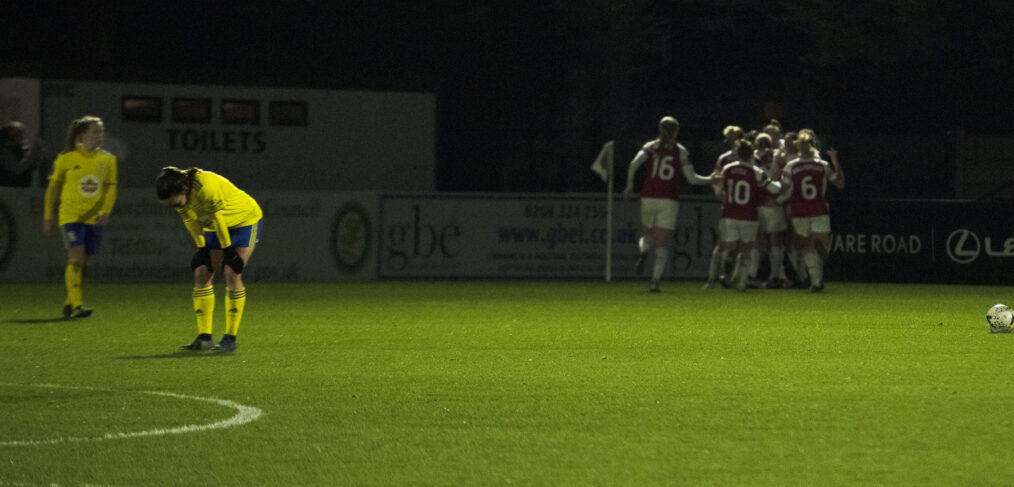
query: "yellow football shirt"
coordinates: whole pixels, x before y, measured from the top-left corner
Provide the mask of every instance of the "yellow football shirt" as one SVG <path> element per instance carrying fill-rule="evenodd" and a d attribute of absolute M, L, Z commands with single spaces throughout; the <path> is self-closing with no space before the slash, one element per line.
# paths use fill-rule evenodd
<path fill-rule="evenodd" d="M 53 170 L 49 177 L 49 185 L 46 192 L 44 209 L 46 217 L 52 217 L 55 205 L 59 202 L 59 214 L 58 221 L 60 225 L 75 222 L 95 224 L 97 216 L 111 213 L 116 200 L 117 170 L 117 162 L 115 156 L 103 150 L 86 153 L 79 150 L 61 153 L 55 160 Z"/>
<path fill-rule="evenodd" d="M 252 225 L 258 222 L 262 216 L 262 210 L 254 199 L 225 178 L 210 171 L 199 170 L 195 176 L 185 206 L 177 210 L 198 247 L 205 246 L 203 231 L 215 231 L 222 248 L 231 245 L 231 239 L 228 233 L 228 229 Z"/>

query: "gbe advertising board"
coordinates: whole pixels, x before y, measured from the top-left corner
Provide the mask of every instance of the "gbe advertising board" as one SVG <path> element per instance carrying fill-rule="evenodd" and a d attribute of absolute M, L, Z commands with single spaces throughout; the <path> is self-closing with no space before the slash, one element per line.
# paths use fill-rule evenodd
<path fill-rule="evenodd" d="M 381 227 L 378 276 L 383 277 L 555 278 L 604 278 L 607 239 L 612 239 L 612 271 L 616 278 L 632 278 L 640 229 L 639 201 L 615 200 L 612 232 L 607 232 L 607 207 L 604 195 L 424 195 L 382 195 L 380 201 Z M 673 255 L 665 275 L 677 278 L 706 279 L 709 255 L 715 243 L 719 208 L 714 198 L 688 199 L 681 201 Z"/>

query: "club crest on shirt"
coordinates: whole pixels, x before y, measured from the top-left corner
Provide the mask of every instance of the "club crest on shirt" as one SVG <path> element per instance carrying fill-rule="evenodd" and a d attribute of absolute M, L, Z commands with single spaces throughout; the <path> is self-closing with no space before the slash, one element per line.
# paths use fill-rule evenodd
<path fill-rule="evenodd" d="M 78 188 L 81 195 L 87 197 L 95 197 L 98 193 L 101 187 L 101 183 L 98 178 L 94 175 L 89 174 L 82 177 L 79 181 Z"/>

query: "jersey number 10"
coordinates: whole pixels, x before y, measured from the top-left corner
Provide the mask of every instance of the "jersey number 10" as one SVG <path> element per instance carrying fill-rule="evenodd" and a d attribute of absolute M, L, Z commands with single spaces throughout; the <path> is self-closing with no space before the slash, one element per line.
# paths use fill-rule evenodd
<path fill-rule="evenodd" d="M 750 186 L 746 181 L 740 180 L 736 181 L 731 179 L 726 179 L 726 187 L 725 196 L 726 202 L 730 204 L 734 203 L 738 205 L 746 205 L 750 202 L 751 190 Z"/>

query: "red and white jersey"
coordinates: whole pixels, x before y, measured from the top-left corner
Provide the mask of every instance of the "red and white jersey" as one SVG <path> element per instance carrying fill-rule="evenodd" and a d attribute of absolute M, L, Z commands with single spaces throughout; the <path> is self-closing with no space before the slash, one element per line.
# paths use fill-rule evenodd
<path fill-rule="evenodd" d="M 763 170 L 752 164 L 738 161 L 725 166 L 722 172 L 722 218 L 750 221 L 756 221 L 758 217 L 757 209 L 761 202 L 764 194 L 771 195 L 767 187 L 778 188 L 768 177 Z"/>
<path fill-rule="evenodd" d="M 828 181 L 834 181 L 835 174 L 829 164 L 814 154 L 810 154 L 790 161 L 782 171 L 782 184 L 789 186 L 791 192 L 788 202 L 792 218 L 805 218 L 825 215 L 829 213 L 825 196 Z"/>
<path fill-rule="evenodd" d="M 738 156 L 734 152 L 730 150 L 722 154 L 717 158 L 715 166 L 714 171 L 719 172 L 723 170 L 726 165 L 733 163 L 738 162 Z"/>
<path fill-rule="evenodd" d="M 780 180 L 781 174 L 781 167 L 779 164 L 777 156 L 777 150 L 771 150 L 761 151 L 755 151 L 754 163 L 761 169 L 770 180 L 775 181 Z M 778 206 L 775 195 L 766 191 L 762 191 L 758 193 L 759 202 L 761 206 Z"/>
<path fill-rule="evenodd" d="M 644 145 L 635 160 L 643 158 L 646 164 L 641 193 L 641 198 L 660 198 L 678 200 L 680 192 L 680 182 L 683 177 L 684 167 L 690 165 L 688 152 L 685 147 L 678 143 L 669 143 L 654 147 L 654 142 L 649 142 Z"/>
<path fill-rule="evenodd" d="M 790 152 L 784 148 L 775 151 L 774 161 L 775 161 L 780 169 L 783 168 L 792 160 L 799 157 L 798 153 L 794 152 Z M 780 180 L 780 173 L 779 178 Z"/>

